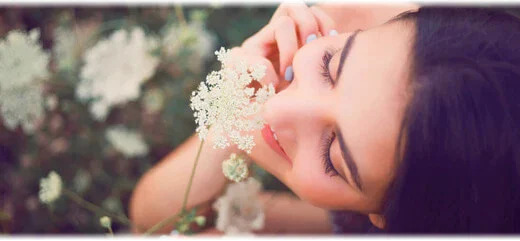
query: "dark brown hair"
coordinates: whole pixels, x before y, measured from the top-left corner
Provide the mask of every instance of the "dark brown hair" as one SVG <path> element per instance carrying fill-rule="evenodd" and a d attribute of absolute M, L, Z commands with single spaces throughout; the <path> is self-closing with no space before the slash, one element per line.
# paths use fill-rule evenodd
<path fill-rule="evenodd" d="M 403 16 L 415 19 L 416 37 L 413 46 L 414 59 L 412 69 L 411 96 L 402 125 L 400 141 L 397 150 L 404 150 L 395 157 L 399 165 L 395 179 L 387 193 L 384 209 L 386 224 L 384 231 L 402 233 L 520 233 L 520 20 L 504 11 L 488 8 L 461 8 L 427 7 Z"/>

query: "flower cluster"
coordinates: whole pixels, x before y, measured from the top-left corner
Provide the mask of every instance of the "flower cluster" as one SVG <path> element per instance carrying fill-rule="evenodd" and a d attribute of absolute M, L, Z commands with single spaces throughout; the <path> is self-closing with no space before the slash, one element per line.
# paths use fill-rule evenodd
<path fill-rule="evenodd" d="M 120 152 L 125 156 L 129 158 L 134 157 L 145 155 L 147 154 L 149 150 L 147 145 L 144 141 L 142 137 L 138 132 L 130 130 L 122 126 L 114 126 L 116 127 L 111 127 L 106 131 L 105 136 L 110 143 L 114 148 Z"/>
<path fill-rule="evenodd" d="M 60 197 L 62 190 L 62 181 L 60 176 L 55 171 L 51 171 L 46 178 L 44 178 L 40 179 L 40 183 L 39 198 L 42 203 L 49 204 L 53 203 L 54 201 Z"/>
<path fill-rule="evenodd" d="M 242 134 L 245 132 L 263 128 L 264 122 L 259 113 L 262 106 L 268 98 L 275 93 L 274 87 L 271 83 L 255 91 L 253 87 L 248 87 L 254 80 L 258 81 L 262 79 L 265 74 L 266 67 L 262 65 L 250 66 L 243 62 L 233 59 L 228 50 L 221 48 L 220 51 L 216 51 L 217 59 L 222 63 L 222 69 L 218 71 L 213 71 L 206 78 L 206 82 L 201 82 L 197 90 L 192 93 L 190 109 L 194 110 L 195 121 L 198 126 L 196 130 L 201 139 L 205 139 L 210 126 L 216 133 L 214 147 L 224 148 L 230 145 L 230 141 L 238 145 L 238 148 L 250 153 L 255 144 L 252 135 Z M 254 97 L 256 101 L 250 101 Z"/>
<path fill-rule="evenodd" d="M 42 50 L 38 42 L 40 34 L 39 30 L 35 29 L 27 33 L 16 30 L 9 32 L 5 40 L 0 41 L 0 81 L 0 110 L 6 127 L 10 129 L 15 129 L 20 123 L 25 132 L 32 133 L 35 128 L 35 121 L 39 120 L 43 114 L 43 101 L 41 81 L 48 77 L 47 67 L 49 62 L 50 55 Z"/>
<path fill-rule="evenodd" d="M 223 161 L 222 166 L 222 170 L 224 175 L 229 179 L 236 182 L 240 182 L 246 178 L 247 178 L 248 174 L 248 168 L 247 164 L 245 160 L 234 153 L 232 153 L 229 159 Z"/>
<path fill-rule="evenodd" d="M 131 32 L 124 30 L 117 30 L 107 39 L 99 41 L 96 45 L 87 51 L 84 58 L 85 64 L 80 73 L 81 81 L 76 90 L 76 95 L 82 100 L 92 100 L 90 110 L 94 118 L 98 120 L 104 120 L 106 117 L 110 108 L 114 105 L 122 104 L 135 99 L 140 95 L 141 84 L 153 75 L 159 62 L 158 58 L 151 55 L 152 49 L 156 47 L 156 41 L 146 37 L 142 29 L 138 28 L 134 28 Z"/>
<path fill-rule="evenodd" d="M 258 198 L 258 194 L 262 187 L 260 183 L 253 178 L 249 178 L 244 182 L 230 184 L 227 188 L 225 195 L 221 196 L 214 204 L 213 207 L 217 212 L 216 228 L 221 231 L 229 235 L 240 235 L 249 234 L 255 230 L 259 230 L 263 228 L 265 219 L 262 204 Z"/>

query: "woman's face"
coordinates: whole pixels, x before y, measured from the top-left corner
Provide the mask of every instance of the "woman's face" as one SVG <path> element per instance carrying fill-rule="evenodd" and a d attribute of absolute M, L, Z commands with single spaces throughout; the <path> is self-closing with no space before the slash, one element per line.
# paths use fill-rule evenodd
<path fill-rule="evenodd" d="M 394 159 L 399 130 L 407 98 L 405 92 L 408 80 L 411 58 L 411 48 L 414 34 L 413 25 L 399 20 L 366 31 L 322 37 L 303 46 L 296 54 L 293 60 L 294 79 L 286 88 L 279 92 L 266 103 L 263 116 L 277 137 L 279 144 L 288 157 L 281 156 L 268 146 L 269 153 L 262 153 L 268 157 L 256 162 L 281 180 L 303 199 L 317 206 L 333 209 L 344 209 L 370 213 L 379 211 L 386 190 L 393 177 L 397 165 Z M 259 145 L 268 145 L 264 141 Z"/>

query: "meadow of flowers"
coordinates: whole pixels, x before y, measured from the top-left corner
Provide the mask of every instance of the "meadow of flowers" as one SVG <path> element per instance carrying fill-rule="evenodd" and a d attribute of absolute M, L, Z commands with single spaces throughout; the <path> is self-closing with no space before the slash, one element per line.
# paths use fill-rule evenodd
<path fill-rule="evenodd" d="M 219 63 L 214 53 L 220 46 L 235 47 L 266 23 L 276 8 L 262 7 L 243 8 L 215 6 L 200 7 L 171 5 L 156 7 L 63 7 L 49 8 L 7 7 L 0 9 L 0 132 L 0 232 L 9 234 L 18 233 L 124 233 L 130 230 L 125 223 L 130 195 L 139 177 L 155 163 L 171 151 L 205 122 L 199 114 L 196 125 L 192 108 L 200 111 L 200 106 L 189 105 L 193 92 L 210 71 L 218 69 Z M 250 171 L 261 183 L 250 179 L 228 189 L 225 195 L 215 203 L 215 209 L 228 211 L 232 201 L 248 198 L 260 189 L 286 189 L 282 185 L 260 168 L 253 166 Z M 252 220 L 220 218 L 216 225 L 227 232 L 234 233 L 259 229 L 264 222 L 260 211 Z M 245 136 L 231 136 L 231 140 L 246 149 L 252 148 L 253 143 Z M 229 173 L 244 161 L 232 156 L 222 168 Z M 105 217 L 102 212 L 116 213 L 116 219 Z M 189 220 L 199 223 L 205 222 L 199 216 Z M 90 207 L 88 203 L 97 204 L 102 210 Z M 247 175 L 233 177 L 238 180 L 244 179 Z M 267 88 L 260 98 L 267 98 Z M 223 138 L 219 145 L 229 144 Z M 259 75 L 261 71 L 252 73 L 253 77 Z M 254 112 L 255 107 L 244 111 Z"/>

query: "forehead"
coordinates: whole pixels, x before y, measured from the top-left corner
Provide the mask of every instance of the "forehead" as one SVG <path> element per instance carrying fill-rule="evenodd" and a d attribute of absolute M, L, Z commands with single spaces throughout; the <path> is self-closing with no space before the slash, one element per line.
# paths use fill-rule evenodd
<path fill-rule="evenodd" d="M 339 125 L 343 132 L 347 143 L 350 147 L 353 157 L 357 164 L 361 178 L 368 192 L 382 189 L 381 185 L 387 184 L 392 177 L 392 172 L 395 168 L 393 157 L 405 105 L 407 101 L 405 92 L 409 79 L 413 33 L 413 25 L 405 24 L 401 21 L 396 21 L 359 33 L 354 42 L 349 55 L 343 67 L 340 83 L 338 87 L 339 100 L 336 111 Z"/>

